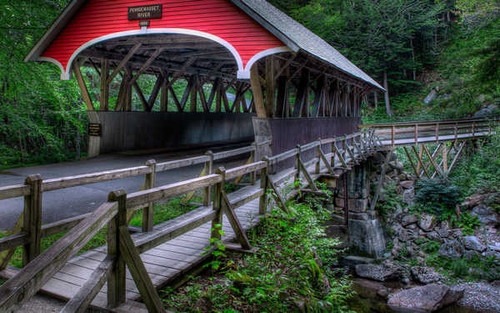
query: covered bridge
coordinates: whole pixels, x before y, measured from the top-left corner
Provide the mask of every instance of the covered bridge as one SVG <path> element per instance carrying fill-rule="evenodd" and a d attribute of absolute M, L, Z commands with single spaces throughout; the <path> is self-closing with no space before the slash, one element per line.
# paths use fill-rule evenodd
<path fill-rule="evenodd" d="M 89 129 L 89 156 L 114 151 L 194 146 L 255 140 L 260 148 L 261 155 L 281 152 L 302 143 L 355 131 L 360 121 L 360 103 L 364 95 L 382 87 L 323 40 L 264 0 L 158 0 L 154 1 L 122 0 L 73 0 L 27 56 L 26 61 L 47 61 L 55 64 L 61 69 L 61 78 L 67 80 L 74 76 L 79 83 L 91 123 Z M 141 82 L 142 76 L 150 77 L 151 85 Z"/>

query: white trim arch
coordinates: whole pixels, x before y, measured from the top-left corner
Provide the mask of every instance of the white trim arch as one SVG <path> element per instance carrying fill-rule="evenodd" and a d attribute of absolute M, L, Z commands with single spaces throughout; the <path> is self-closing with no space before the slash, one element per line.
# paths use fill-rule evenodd
<path fill-rule="evenodd" d="M 90 40 L 78 48 L 71 56 L 65 70 L 57 60 L 50 58 L 40 58 L 40 60 L 45 60 L 53 63 L 59 66 L 62 72 L 61 77 L 62 80 L 69 80 L 71 76 L 71 68 L 72 64 L 76 58 L 82 51 L 95 44 L 111 39 L 130 36 L 154 34 L 181 34 L 195 36 L 209 39 L 218 43 L 228 49 L 235 59 L 238 67 L 238 74 L 244 72 L 244 68 L 242 59 L 236 48 L 227 41 L 217 36 L 208 33 L 195 30 L 178 28 L 153 28 L 151 29 L 143 28 L 139 30 L 126 31 L 109 34 Z"/>

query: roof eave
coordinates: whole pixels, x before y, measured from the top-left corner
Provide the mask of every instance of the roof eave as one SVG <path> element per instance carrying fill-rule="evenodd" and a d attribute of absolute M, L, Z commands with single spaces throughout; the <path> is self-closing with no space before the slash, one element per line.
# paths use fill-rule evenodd
<path fill-rule="evenodd" d="M 67 23 L 78 11 L 88 0 L 72 0 L 70 4 L 66 7 L 60 15 L 52 24 L 42 37 L 38 40 L 37 44 L 33 47 L 24 60 L 25 62 L 32 61 L 39 61 L 40 57 L 50 44 L 59 34 L 63 30 Z"/>
<path fill-rule="evenodd" d="M 234 4 L 244 12 L 251 17 L 272 34 L 282 41 L 285 45 L 291 49 L 292 51 L 297 53 L 300 49 L 300 46 L 296 44 L 293 40 L 288 37 L 267 21 L 251 8 L 244 3 L 240 0 L 230 0 Z"/>

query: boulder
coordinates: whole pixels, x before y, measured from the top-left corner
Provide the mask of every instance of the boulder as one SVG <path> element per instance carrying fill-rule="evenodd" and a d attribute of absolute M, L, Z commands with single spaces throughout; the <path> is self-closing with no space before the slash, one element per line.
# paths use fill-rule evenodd
<path fill-rule="evenodd" d="M 462 240 L 465 248 L 469 250 L 472 250 L 482 252 L 486 250 L 487 249 L 486 245 L 482 244 L 476 236 L 467 236 L 462 238 L 464 239 Z"/>
<path fill-rule="evenodd" d="M 414 214 L 410 214 L 412 215 L 407 215 L 402 218 L 402 225 L 405 226 L 416 223 L 418 220 L 418 216 Z"/>
<path fill-rule="evenodd" d="M 422 284 L 429 284 L 438 282 L 444 278 L 444 276 L 436 272 L 434 268 L 428 267 L 421 267 L 417 266 L 411 268 L 411 273 L 413 278 L 415 282 Z"/>
<path fill-rule="evenodd" d="M 427 233 L 426 236 L 428 239 L 442 243 L 444 242 L 443 240 L 436 231 L 434 231 Z"/>
<path fill-rule="evenodd" d="M 414 185 L 414 181 L 409 180 L 407 181 L 401 181 L 400 184 L 404 189 L 409 189 L 413 187 Z"/>
<path fill-rule="evenodd" d="M 363 257 L 357 256 L 347 256 L 341 259 L 341 265 L 345 267 L 354 268 L 357 266 L 355 265 L 364 264 L 370 264 L 374 262 L 374 259 L 370 258 Z"/>
<path fill-rule="evenodd" d="M 451 288 L 445 285 L 439 284 L 430 284 L 428 285 L 416 287 L 398 292 L 389 296 L 388 306 L 397 311 L 406 310 L 404 311 L 425 312 L 434 312 L 459 300 L 463 296 L 464 290 L 463 288 Z"/>
<path fill-rule="evenodd" d="M 361 277 L 383 282 L 387 281 L 391 281 L 399 279 L 401 275 L 399 268 L 378 264 L 360 264 L 355 267 L 356 274 Z"/>
<path fill-rule="evenodd" d="M 405 190 L 403 193 L 403 202 L 408 205 L 410 205 L 414 204 L 415 200 L 415 192 L 414 188 L 412 188 Z"/>
<path fill-rule="evenodd" d="M 418 222 L 418 226 L 424 231 L 428 232 L 432 230 L 435 227 L 436 223 L 436 218 L 434 215 L 428 214 L 423 214 L 420 218 Z"/>
<path fill-rule="evenodd" d="M 444 257 L 455 258 L 461 258 L 463 255 L 465 251 L 463 246 L 458 240 L 452 239 L 454 240 L 449 240 L 442 245 L 441 246 L 438 252 L 439 255 Z"/>
<path fill-rule="evenodd" d="M 471 215 L 476 215 L 481 223 L 481 224 L 485 225 L 496 226 L 500 223 L 500 219 L 499 215 L 492 210 L 492 209 L 487 206 L 481 204 L 477 206 L 472 210 Z"/>
<path fill-rule="evenodd" d="M 389 166 L 394 169 L 397 170 L 401 171 L 405 168 L 404 167 L 403 163 L 397 160 L 389 162 Z M 394 174 L 397 176 L 397 173 Z"/>

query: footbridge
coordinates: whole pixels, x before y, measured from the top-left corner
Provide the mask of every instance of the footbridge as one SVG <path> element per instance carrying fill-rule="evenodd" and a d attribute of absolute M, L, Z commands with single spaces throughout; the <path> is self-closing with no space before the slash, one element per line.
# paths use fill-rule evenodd
<path fill-rule="evenodd" d="M 82 312 L 89 306 L 116 312 L 137 311 L 163 312 L 156 288 L 182 283 L 187 274 L 195 272 L 210 256 L 210 238 L 222 239 L 229 250 L 251 253 L 253 249 L 246 235 L 247 230 L 257 225 L 261 218 L 274 206 L 288 214 L 286 201 L 297 195 L 300 190 L 318 191 L 315 181 L 320 180 L 328 183 L 329 187 L 340 190 L 347 224 L 351 226 L 361 221 L 357 217 L 375 218 L 373 209 L 379 189 L 371 195 L 366 182 L 367 171 L 364 165 L 377 153 L 391 150 L 405 141 L 412 140 L 409 144 L 428 142 L 430 127 L 435 144 L 436 138 L 452 142 L 467 139 L 477 140 L 493 133 L 496 121 L 475 120 L 456 121 L 455 125 L 468 125 L 436 128 L 436 125 L 448 125 L 450 121 L 394 124 L 388 125 L 372 125 L 361 132 L 339 137 L 320 139 L 259 161 L 255 159 L 255 145 L 239 149 L 161 163 L 152 160 L 140 167 L 46 180 L 35 175 L 27 178 L 26 184 L 0 188 L 0 199 L 23 196 L 25 200 L 24 212 L 10 235 L 0 240 L 2 268 L 0 275 L 8 280 L 0 288 L 0 310 L 5 311 L 15 310 L 39 291 L 69 301 L 62 312 Z M 128 194 L 122 190 L 112 191 L 108 200 L 92 213 L 48 224 L 42 224 L 42 193 L 101 181 L 122 179 L 134 175 L 146 177 L 143 190 Z M 189 198 L 197 191 L 202 194 L 203 203 L 189 213 L 154 226 L 154 204 L 181 195 Z M 158 172 L 199 163 L 205 165 L 200 177 L 157 187 L 154 180 Z M 247 164 L 231 168 L 212 169 L 214 160 L 242 154 L 250 154 Z M 81 254 L 77 252 L 102 229 L 107 229 L 107 245 Z M 17 246 L 24 246 L 24 267 L 20 269 L 6 266 Z M 41 251 L 41 239 L 60 232 L 67 234 L 45 251 Z M 142 210 L 142 230 L 128 226 L 130 218 Z M 235 192 L 226 194 L 225 183 L 240 184 L 244 176 L 247 183 Z M 381 184 L 390 152 L 379 170 Z M 421 129 L 415 138 L 415 128 Z M 411 139 L 407 138 L 411 128 Z"/>

